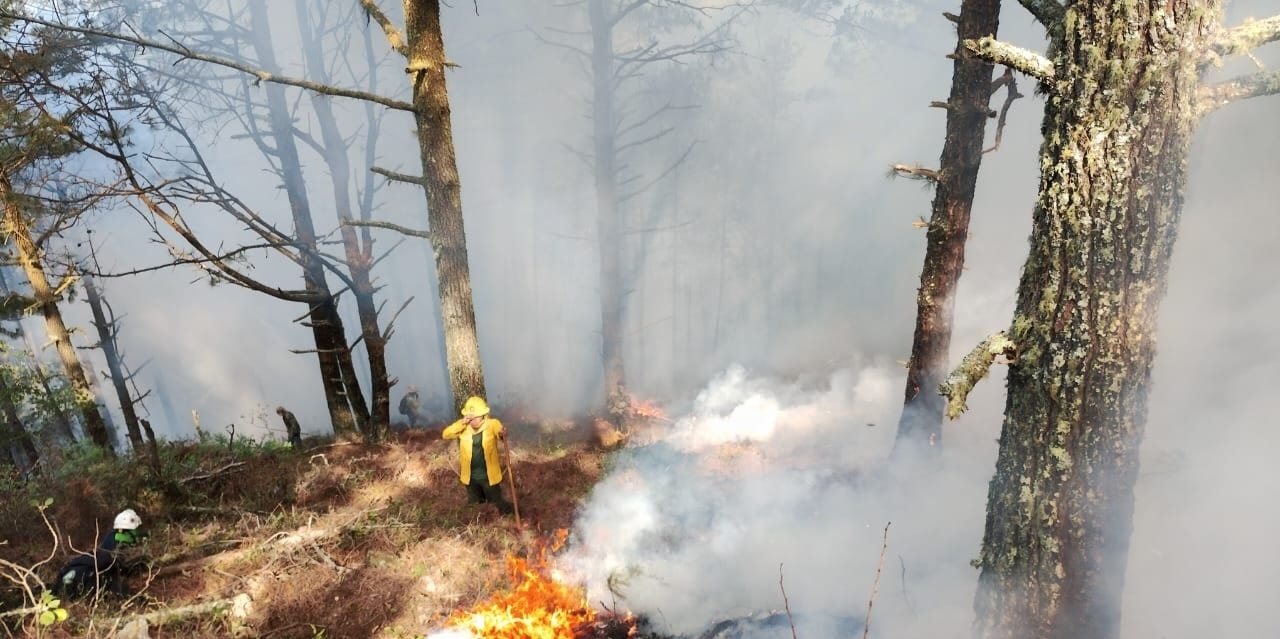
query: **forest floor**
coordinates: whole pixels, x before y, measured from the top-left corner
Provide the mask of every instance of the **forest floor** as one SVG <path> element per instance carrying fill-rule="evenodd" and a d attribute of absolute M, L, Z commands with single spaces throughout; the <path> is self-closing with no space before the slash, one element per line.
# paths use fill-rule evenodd
<path fill-rule="evenodd" d="M 589 425 L 568 423 L 551 435 L 536 426 L 508 424 L 521 523 L 499 514 L 492 505 L 470 505 L 457 475 L 456 442 L 441 440 L 439 426 L 396 431 L 385 444 L 348 444 L 309 439 L 299 451 L 275 446 L 236 456 L 230 442 L 198 444 L 169 444 L 165 456 L 167 478 L 155 483 L 140 471 L 85 472 L 44 490 L 58 493 L 44 510 L 53 528 L 41 527 L 36 503 L 7 504 L 0 516 L 1 559 L 25 566 L 37 565 L 37 574 L 46 584 L 75 547 L 87 549 L 121 503 L 134 505 L 146 521 L 149 570 L 130 579 L 137 596 L 62 603 L 68 619 L 44 627 L 33 616 L 8 618 L 11 636 L 76 637 L 125 637 L 119 630 L 140 615 L 148 617 L 149 637 L 222 637 L 234 635 L 278 638 L 421 637 L 441 627 L 452 612 L 471 608 L 512 587 L 508 557 L 534 557 L 572 525 L 577 507 L 602 475 L 609 452 L 593 442 Z M 11 587 L 2 607 L 9 610 L 24 605 L 21 591 Z M 219 612 L 164 619 L 168 612 L 211 609 Z M 8 493 L 24 500 L 32 488 Z"/>

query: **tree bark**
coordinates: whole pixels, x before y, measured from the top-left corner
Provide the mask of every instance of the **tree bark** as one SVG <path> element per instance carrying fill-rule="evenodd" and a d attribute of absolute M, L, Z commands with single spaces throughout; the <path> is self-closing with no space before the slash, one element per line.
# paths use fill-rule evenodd
<path fill-rule="evenodd" d="M 336 213 L 340 221 L 339 230 L 352 283 L 351 291 L 356 303 L 364 345 L 370 370 L 372 402 L 366 437 L 377 440 L 385 436 L 390 430 L 390 386 L 385 359 L 385 342 L 380 326 L 371 274 L 373 262 L 373 243 L 368 227 L 364 227 L 363 238 L 358 235 L 355 228 L 342 222 L 353 220 L 352 197 L 350 191 L 351 170 L 348 155 L 348 146 L 341 133 L 328 96 L 312 92 L 311 99 L 321 134 L 323 156 L 330 173 Z M 302 34 L 302 50 L 307 64 L 319 82 L 330 83 L 323 47 L 310 21 L 310 3 L 305 0 L 296 0 L 295 5 Z"/>
<path fill-rule="evenodd" d="M 439 295 L 447 365 L 455 409 L 459 410 L 469 396 L 485 396 L 485 384 L 476 327 L 461 200 L 460 181 L 457 169 L 445 73 L 446 61 L 440 19 L 439 0 L 405 0 L 403 4 L 406 24 L 408 73 L 411 81 L 413 106 L 428 209 L 428 219 L 439 284 Z"/>
<path fill-rule="evenodd" d="M 135 408 L 135 402 L 128 389 L 126 376 L 123 369 L 121 358 L 116 346 L 116 326 L 114 318 L 108 319 L 101 296 L 92 279 L 88 274 L 82 274 L 82 281 L 91 310 L 101 347 L 108 365 L 108 369 L 126 424 L 126 433 L 135 454 L 144 452 L 144 443 Z"/>
<path fill-rule="evenodd" d="M 1217 0 L 1082 0 L 1068 5 L 1049 50 L 1054 72 L 1043 88 L 1047 93 L 1040 191 L 1034 214 L 1030 253 L 1023 270 L 1010 336 L 1017 348 L 1017 361 L 1009 368 L 1007 401 L 995 475 L 991 482 L 976 601 L 976 636 L 1005 639 L 1085 637 L 1107 639 L 1119 635 L 1121 597 L 1132 522 L 1139 447 L 1145 425 L 1159 306 L 1165 291 L 1169 263 L 1182 206 L 1197 94 L 1197 64 L 1217 27 L 1221 9 Z"/>
<path fill-rule="evenodd" d="M 350 351 L 336 303 L 328 288 L 323 265 L 317 251 L 317 240 L 293 131 L 293 124 L 283 86 L 275 83 L 268 83 L 263 87 L 267 100 L 272 140 L 279 163 L 279 171 L 289 202 L 302 264 L 305 290 L 324 293 L 323 301 L 309 304 L 309 322 L 313 335 L 328 407 L 335 435 L 341 439 L 353 439 L 366 430 L 368 414 L 350 358 Z M 270 25 L 264 0 L 252 0 L 249 4 L 254 46 L 260 65 L 269 72 L 278 68 L 272 45 Z"/>
<path fill-rule="evenodd" d="M 34 467 L 41 458 L 32 438 L 21 420 L 19 410 L 11 389 L 5 380 L 0 377 L 0 436 L 5 448 L 9 451 L 15 467 L 21 470 Z M 14 451 L 15 446 L 27 458 L 20 461 Z"/>
<path fill-rule="evenodd" d="M 926 250 L 917 297 L 917 314 L 902 411 L 895 442 L 895 453 L 907 447 L 935 451 L 941 450 L 944 400 L 936 390 L 947 374 L 953 324 L 954 294 L 963 270 L 967 237 L 978 172 L 982 157 L 991 88 L 993 65 L 971 55 L 963 45 L 964 40 L 996 35 L 999 24 L 1000 0 L 963 0 L 957 23 L 958 44 L 955 52 L 951 90 L 947 103 L 946 132 L 928 230 Z"/>
<path fill-rule="evenodd" d="M 37 347 L 29 332 L 19 322 L 16 326 L 16 330 L 20 335 L 30 355 L 27 360 L 28 366 L 32 373 L 38 380 L 46 396 L 52 396 L 53 390 L 49 383 L 49 378 L 39 357 Z M 61 406 L 56 406 L 52 415 L 57 434 L 69 443 L 75 441 L 74 432 L 70 418 Z M 0 292 L 7 296 L 13 295 L 4 273 L 4 269 L 0 267 Z"/>
<path fill-rule="evenodd" d="M 56 297 L 44 271 L 41 254 L 32 237 L 27 218 L 18 203 L 8 175 L 0 175 L 0 196 L 3 200 L 4 212 L 4 230 L 11 238 L 18 253 L 18 260 L 27 278 L 44 317 L 49 338 L 54 342 L 69 382 L 76 394 L 77 405 L 84 421 L 85 433 L 95 445 L 102 447 L 109 453 L 114 453 L 108 429 L 95 404 L 89 382 L 76 352 L 56 301 Z"/>
<path fill-rule="evenodd" d="M 615 132 L 614 75 L 613 18 L 605 0 L 589 0 L 588 7 L 592 44 L 591 50 L 594 189 L 596 202 L 596 230 L 600 264 L 599 289 L 601 308 L 601 337 L 605 408 L 609 417 L 617 423 L 631 407 L 627 390 L 623 351 L 623 289 L 621 267 L 621 232 L 617 196 L 617 154 Z"/>

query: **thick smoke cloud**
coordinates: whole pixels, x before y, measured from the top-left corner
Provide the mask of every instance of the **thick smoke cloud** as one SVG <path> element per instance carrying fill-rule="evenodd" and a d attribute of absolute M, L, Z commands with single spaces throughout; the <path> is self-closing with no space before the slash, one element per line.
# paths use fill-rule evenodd
<path fill-rule="evenodd" d="M 760 378 L 734 367 L 709 383 L 686 414 L 620 454 L 612 473 L 595 488 L 578 520 L 561 567 L 567 574 L 585 580 L 591 599 L 643 613 L 662 630 L 693 635 L 717 622 L 767 615 L 789 606 L 802 636 L 846 636 L 861 632 L 887 526 L 888 548 L 872 617 L 878 636 L 914 636 L 921 631 L 965 627 L 975 574 L 961 548 L 975 548 L 973 532 L 981 523 L 983 493 L 977 489 L 984 469 L 975 464 L 925 470 L 910 459 L 891 469 L 880 464 L 892 444 L 892 422 L 896 419 L 899 373 L 894 366 L 869 362 L 848 366 L 815 385 Z M 751 636 L 770 636 L 790 626 L 755 631 Z"/>

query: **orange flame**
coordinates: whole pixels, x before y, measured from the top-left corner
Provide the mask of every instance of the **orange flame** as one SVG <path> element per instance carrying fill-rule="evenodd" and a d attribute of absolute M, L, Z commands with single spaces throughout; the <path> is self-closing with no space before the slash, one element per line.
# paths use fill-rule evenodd
<path fill-rule="evenodd" d="M 630 399 L 630 406 L 631 410 L 635 415 L 644 417 L 660 419 L 666 419 L 666 415 L 664 411 L 654 403 L 652 401 L 642 400 L 632 396 Z"/>
<path fill-rule="evenodd" d="M 549 572 L 545 549 L 539 551 L 531 561 L 512 556 L 507 557 L 507 565 L 514 587 L 509 593 L 497 593 L 488 601 L 469 610 L 457 611 L 448 618 L 447 624 L 453 628 L 465 631 L 477 639 L 573 639 L 586 626 L 595 622 L 596 613 L 590 606 L 582 588 L 557 581 Z M 567 537 L 567 531 L 562 529 L 556 533 L 553 549 L 558 549 Z"/>

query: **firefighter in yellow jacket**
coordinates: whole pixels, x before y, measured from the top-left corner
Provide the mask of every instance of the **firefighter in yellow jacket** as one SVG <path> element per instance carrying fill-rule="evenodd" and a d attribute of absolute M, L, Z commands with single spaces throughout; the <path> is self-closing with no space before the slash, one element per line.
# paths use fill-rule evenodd
<path fill-rule="evenodd" d="M 462 418 L 444 429 L 441 436 L 445 439 L 459 439 L 460 481 L 467 487 L 468 499 L 471 503 L 493 503 L 502 514 L 511 514 L 514 509 L 512 504 L 503 497 L 501 485 L 503 477 L 497 441 L 506 437 L 503 425 L 500 421 L 489 416 L 489 408 L 483 398 L 473 396 L 466 401 L 461 411 Z M 480 449 L 483 454 L 474 454 L 475 449 Z"/>

